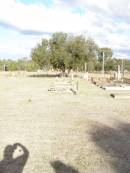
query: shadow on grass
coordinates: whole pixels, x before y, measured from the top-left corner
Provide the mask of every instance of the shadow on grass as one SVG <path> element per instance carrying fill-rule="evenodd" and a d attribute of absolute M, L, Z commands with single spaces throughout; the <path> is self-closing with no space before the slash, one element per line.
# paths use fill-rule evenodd
<path fill-rule="evenodd" d="M 110 157 L 109 161 L 111 166 L 114 170 L 115 172 L 120 173 L 130 173 L 130 124 L 126 123 L 120 123 L 119 125 L 116 129 L 105 126 L 101 124 L 97 125 L 96 126 L 95 124 L 90 133 L 92 139 L 99 148 L 104 152 L 105 156 L 109 156 Z"/>
<path fill-rule="evenodd" d="M 16 143 L 13 145 L 7 145 L 5 148 L 3 157 L 4 157 L 2 161 L 0 161 L 0 173 L 22 173 L 23 171 L 23 169 L 27 161 L 29 154 L 28 150 L 21 144 L 20 143 Z"/>
<path fill-rule="evenodd" d="M 71 166 L 67 165 L 66 165 L 60 161 L 57 160 L 57 161 L 50 162 L 50 163 L 53 168 L 55 172 L 56 173 L 78 173 L 80 172 Z"/>
<path fill-rule="evenodd" d="M 61 74 L 36 74 L 32 75 L 29 75 L 29 77 L 53 77 L 51 78 L 56 77 L 61 77 Z"/>

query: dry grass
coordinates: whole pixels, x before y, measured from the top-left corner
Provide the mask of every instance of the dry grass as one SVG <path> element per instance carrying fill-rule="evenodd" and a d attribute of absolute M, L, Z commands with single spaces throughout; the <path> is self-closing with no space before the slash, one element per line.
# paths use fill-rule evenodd
<path fill-rule="evenodd" d="M 23 173 L 54 173 L 65 173 L 65 167 L 67 167 L 68 173 L 72 172 L 75 173 L 121 173 L 130 172 L 128 166 L 130 155 L 123 150 L 124 145 L 127 150 L 130 142 L 128 138 L 130 134 L 129 130 L 130 114 L 129 100 L 113 100 L 106 91 L 102 90 L 91 84 L 79 79 L 80 95 L 54 93 L 48 92 L 48 88 L 54 79 L 55 78 L 40 78 L 18 77 L 0 77 L 0 137 L 1 141 L 0 146 L 0 158 L 2 159 L 3 151 L 6 145 L 16 143 L 14 142 L 19 142 L 26 146 L 30 152 L 30 156 Z M 50 164 L 56 160 L 60 161 L 62 169 L 58 172 L 58 168 L 52 164 Z M 73 172 L 71 166 L 75 167 L 74 168 Z M 127 130 L 124 129 L 126 124 Z M 115 149 L 119 147 L 119 151 Z"/>

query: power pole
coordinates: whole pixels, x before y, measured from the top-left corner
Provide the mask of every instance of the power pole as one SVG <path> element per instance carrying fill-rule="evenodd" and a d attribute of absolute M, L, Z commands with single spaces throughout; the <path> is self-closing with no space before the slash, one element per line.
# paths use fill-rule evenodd
<path fill-rule="evenodd" d="M 122 70 L 122 74 L 124 70 L 124 62 L 122 58 L 122 68 L 121 66 Z"/>
<path fill-rule="evenodd" d="M 124 62 L 122 57 L 122 63 L 121 67 L 122 75 L 122 80 L 124 77 Z"/>
<path fill-rule="evenodd" d="M 104 76 L 104 63 L 105 65 L 104 58 L 104 52 L 102 52 L 102 73 Z"/>

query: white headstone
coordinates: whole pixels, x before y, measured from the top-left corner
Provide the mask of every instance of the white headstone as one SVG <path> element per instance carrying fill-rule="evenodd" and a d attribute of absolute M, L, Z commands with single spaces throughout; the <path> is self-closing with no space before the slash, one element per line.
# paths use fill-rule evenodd
<path fill-rule="evenodd" d="M 84 79 L 88 81 L 88 72 L 86 72 L 83 77 Z"/>
<path fill-rule="evenodd" d="M 121 78 L 121 76 L 120 65 L 118 65 L 118 71 L 117 76 L 117 80 L 120 80 Z"/>

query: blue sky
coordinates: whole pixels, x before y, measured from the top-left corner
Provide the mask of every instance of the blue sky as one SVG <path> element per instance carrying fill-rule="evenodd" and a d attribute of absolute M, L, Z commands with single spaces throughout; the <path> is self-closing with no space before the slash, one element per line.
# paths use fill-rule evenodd
<path fill-rule="evenodd" d="M 52 7 L 53 5 L 53 0 L 16 0 L 16 2 L 19 2 L 30 5 L 31 4 L 42 4 L 48 7 Z"/>
<path fill-rule="evenodd" d="M 114 57 L 121 58 L 129 58 L 130 54 L 129 48 L 130 42 L 130 1 L 128 0 L 89 0 L 26 0 L 0 0 L 0 59 L 7 58 L 16 59 L 24 57 L 30 57 L 30 53 L 32 48 L 43 38 L 49 38 L 52 33 L 61 31 L 66 32 L 77 34 L 83 34 L 86 38 L 90 36 L 95 40 L 100 47 L 111 47 L 114 53 Z"/>

